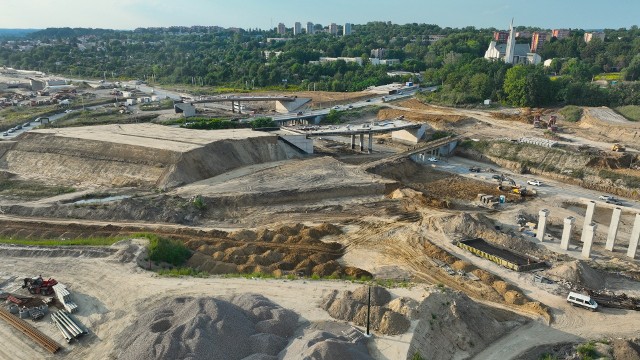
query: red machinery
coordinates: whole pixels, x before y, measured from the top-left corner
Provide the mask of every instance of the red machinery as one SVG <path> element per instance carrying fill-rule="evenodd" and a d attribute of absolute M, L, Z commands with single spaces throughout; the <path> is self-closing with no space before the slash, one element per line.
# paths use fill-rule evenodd
<path fill-rule="evenodd" d="M 36 278 L 25 278 L 22 288 L 26 288 L 31 294 L 50 295 L 54 293 L 53 286 L 58 283 L 55 279 L 49 278 L 48 280 L 44 280 L 41 275 Z"/>

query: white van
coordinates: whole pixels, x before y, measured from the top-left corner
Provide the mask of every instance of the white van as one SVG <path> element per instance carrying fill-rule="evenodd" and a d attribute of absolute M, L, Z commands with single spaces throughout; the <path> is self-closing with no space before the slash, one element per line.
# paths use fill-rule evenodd
<path fill-rule="evenodd" d="M 575 306 L 578 305 L 589 309 L 592 311 L 597 311 L 598 305 L 594 300 L 590 298 L 590 296 L 577 293 L 573 292 L 570 292 L 567 298 L 567 302 L 568 302 Z"/>

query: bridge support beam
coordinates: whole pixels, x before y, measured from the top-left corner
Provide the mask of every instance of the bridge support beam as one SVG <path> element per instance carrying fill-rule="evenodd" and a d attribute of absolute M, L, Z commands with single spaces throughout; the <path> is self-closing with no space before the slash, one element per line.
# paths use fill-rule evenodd
<path fill-rule="evenodd" d="M 373 134 L 371 133 L 369 133 L 368 138 L 368 153 L 372 153 L 373 138 Z"/>
<path fill-rule="evenodd" d="M 232 113 L 235 113 L 235 101 L 231 101 L 232 109 Z"/>
<path fill-rule="evenodd" d="M 354 150 L 355 150 L 355 138 L 356 138 L 355 134 L 353 135 L 351 135 L 351 149 Z"/>
<path fill-rule="evenodd" d="M 359 134 L 360 152 L 364 151 L 364 134 L 360 133 L 362 134 Z"/>

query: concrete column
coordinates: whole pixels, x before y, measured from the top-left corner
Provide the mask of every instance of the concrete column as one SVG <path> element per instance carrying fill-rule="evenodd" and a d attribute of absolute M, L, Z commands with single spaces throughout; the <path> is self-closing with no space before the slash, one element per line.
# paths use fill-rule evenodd
<path fill-rule="evenodd" d="M 589 224 L 585 227 L 585 231 L 583 233 L 584 242 L 582 250 L 582 257 L 586 259 L 589 259 L 596 229 L 597 229 L 597 224 L 593 223 L 590 224 Z"/>
<path fill-rule="evenodd" d="M 235 113 L 235 102 L 233 101 L 231 101 L 232 107 L 232 113 Z"/>
<path fill-rule="evenodd" d="M 581 242 L 585 241 L 585 234 L 587 226 L 591 224 L 593 217 L 593 216 L 595 209 L 595 201 L 589 201 L 588 205 L 587 203 L 587 208 L 582 231 Z"/>
<path fill-rule="evenodd" d="M 368 153 L 372 153 L 373 138 L 373 134 L 371 133 L 369 133 L 368 138 Z"/>
<path fill-rule="evenodd" d="M 537 235 L 536 236 L 539 241 L 544 241 L 545 232 L 546 228 L 546 223 L 549 212 L 547 209 L 544 209 L 539 211 L 539 219 L 537 231 Z"/>
<path fill-rule="evenodd" d="M 564 219 L 564 226 L 561 241 L 561 248 L 564 250 L 568 250 L 570 239 L 572 235 L 575 225 L 575 218 L 571 216 L 570 216 Z"/>
<path fill-rule="evenodd" d="M 609 230 L 605 247 L 608 251 L 613 251 L 616 237 L 617 235 L 621 213 L 621 208 L 615 207 L 613 211 L 611 222 L 609 226 Z"/>
<path fill-rule="evenodd" d="M 354 150 L 355 148 L 355 142 L 356 144 L 355 138 L 356 140 L 355 134 L 353 135 L 351 135 L 351 149 Z"/>
<path fill-rule="evenodd" d="M 636 253 L 640 237 L 640 214 L 636 214 L 634 225 L 629 243 L 629 247 L 627 252 L 627 256 L 633 258 L 635 258 Z"/>
<path fill-rule="evenodd" d="M 243 113 L 241 111 L 241 104 L 239 100 L 238 103 L 238 112 L 239 114 Z"/>
<path fill-rule="evenodd" d="M 360 135 L 359 133 L 360 151 L 364 151 L 364 135 L 362 132 Z"/>

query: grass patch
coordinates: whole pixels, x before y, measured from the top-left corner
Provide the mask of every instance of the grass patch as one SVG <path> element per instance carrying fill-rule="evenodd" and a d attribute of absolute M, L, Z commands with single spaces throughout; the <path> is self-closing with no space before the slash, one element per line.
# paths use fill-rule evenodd
<path fill-rule="evenodd" d="M 104 237 L 88 238 L 66 239 L 67 240 L 59 239 L 34 239 L 10 238 L 2 237 L 0 239 L 0 243 L 5 244 L 10 244 L 30 246 L 110 246 L 119 241 L 125 239 L 125 237 Z"/>
<path fill-rule="evenodd" d="M 574 122 L 575 122 L 579 121 L 581 117 L 582 117 L 583 109 L 577 106 L 571 105 L 564 107 L 558 111 L 559 114 L 563 116 L 565 121 Z"/>
<path fill-rule="evenodd" d="M 599 176 L 603 178 L 613 180 L 611 181 L 621 180 L 625 183 L 627 187 L 636 188 L 640 188 L 640 177 L 630 175 L 620 174 L 610 170 L 603 169 L 599 171 Z"/>
<path fill-rule="evenodd" d="M 179 241 L 170 239 L 162 238 L 154 234 L 144 233 L 136 234 L 133 236 L 146 238 L 150 241 L 149 248 L 148 246 L 150 260 L 157 262 L 165 262 L 175 266 L 179 266 L 185 263 L 187 259 L 191 256 L 191 252 L 185 245 L 185 244 Z"/>
<path fill-rule="evenodd" d="M 192 268 L 185 268 L 179 267 L 181 268 L 164 269 L 158 270 L 157 273 L 162 276 L 172 277 L 189 276 L 194 277 L 205 278 L 210 275 L 206 272 L 198 271 Z"/>
<path fill-rule="evenodd" d="M 636 105 L 626 105 L 628 106 L 623 106 L 615 108 L 614 110 L 623 116 L 628 120 L 631 121 L 640 121 L 640 106 Z"/>
<path fill-rule="evenodd" d="M 133 115 L 125 114 L 121 114 L 115 109 L 104 109 L 102 110 L 85 110 L 72 112 L 62 117 L 54 123 L 44 125 L 44 127 L 51 127 L 55 128 L 62 127 L 85 126 L 111 124 L 122 124 L 144 122 L 149 122 L 159 116 L 158 114 Z"/>
<path fill-rule="evenodd" d="M 52 105 L 50 106 L 40 106 L 36 107 L 26 106 L 12 106 L 0 111 L 0 130 L 7 130 L 17 125 L 21 125 L 38 117 L 45 117 L 54 114 L 59 111 L 56 105 Z"/>
<path fill-rule="evenodd" d="M 618 81 L 622 80 L 621 74 L 618 72 L 615 72 L 611 73 L 602 73 L 594 76 L 594 80 L 599 80 L 614 81 Z"/>
<path fill-rule="evenodd" d="M 580 355 L 582 359 L 594 359 L 598 357 L 598 354 L 596 350 L 595 351 L 595 346 L 594 342 L 588 342 L 588 343 L 580 345 L 577 347 L 577 351 L 579 355 Z"/>
<path fill-rule="evenodd" d="M 38 182 L 32 181 L 2 180 L 0 183 L 0 195 L 10 197 L 26 199 L 37 199 L 55 196 L 63 194 L 75 192 L 75 189 L 71 187 L 57 186 L 50 186 Z"/>

